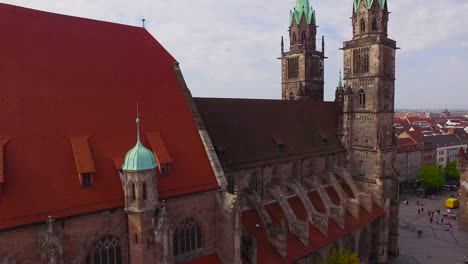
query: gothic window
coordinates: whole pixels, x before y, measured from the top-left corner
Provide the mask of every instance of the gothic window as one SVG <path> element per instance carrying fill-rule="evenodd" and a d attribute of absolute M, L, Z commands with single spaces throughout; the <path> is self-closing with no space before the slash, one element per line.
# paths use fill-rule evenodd
<path fill-rule="evenodd" d="M 180 225 L 176 230 L 174 234 L 173 243 L 174 256 L 186 256 L 201 250 L 202 248 L 202 235 L 200 225 L 192 218 L 186 218 Z"/>
<path fill-rule="evenodd" d="M 364 167 L 364 161 L 361 160 L 359 163 L 360 169 L 360 174 L 362 175 L 366 174 L 363 172 L 365 172 Z"/>
<path fill-rule="evenodd" d="M 142 187 L 142 197 L 145 201 L 147 198 L 147 186 L 145 182 L 143 182 Z"/>
<path fill-rule="evenodd" d="M 232 175 L 227 177 L 228 183 L 227 190 L 228 192 L 233 194 L 234 193 L 235 183 L 234 178 Z"/>
<path fill-rule="evenodd" d="M 361 19 L 360 22 L 360 32 L 363 33 L 365 32 L 365 23 L 364 19 Z"/>
<path fill-rule="evenodd" d="M 274 168 L 272 171 L 271 182 L 272 184 L 277 185 L 279 181 L 278 171 L 277 168 Z"/>
<path fill-rule="evenodd" d="M 375 18 L 373 18 L 372 26 L 372 30 L 375 31 L 379 30 L 378 29 L 377 19 Z"/>
<path fill-rule="evenodd" d="M 287 75 L 288 79 L 296 78 L 298 77 L 299 65 L 299 58 L 297 57 L 295 58 L 293 58 L 287 59 L 287 63 L 288 69 Z"/>
<path fill-rule="evenodd" d="M 132 181 L 131 185 L 130 196 L 132 201 L 136 199 L 136 186 L 134 182 Z"/>
<path fill-rule="evenodd" d="M 360 89 L 359 92 L 359 106 L 365 106 L 366 104 L 366 97 L 365 93 L 363 89 Z"/>
<path fill-rule="evenodd" d="M 369 72 L 369 53 L 367 52 L 366 51 L 363 55 L 363 67 L 362 72 L 365 73 Z"/>
<path fill-rule="evenodd" d="M 105 235 L 95 243 L 86 257 L 85 264 L 122 264 L 122 252 L 120 240 L 115 237 L 111 235 Z"/>
<path fill-rule="evenodd" d="M 348 251 L 351 252 L 355 252 L 355 240 L 353 236 L 354 235 L 349 234 L 345 236 L 343 240 L 343 248 Z"/>
<path fill-rule="evenodd" d="M 305 45 L 306 43 L 306 33 L 304 30 L 302 33 L 302 44 Z"/>
<path fill-rule="evenodd" d="M 249 183 L 249 188 L 252 190 L 257 192 L 258 191 L 257 188 L 257 176 L 256 172 L 255 172 L 251 175 Z"/>
<path fill-rule="evenodd" d="M 294 34 L 293 32 L 291 40 L 291 45 L 293 45 L 291 46 L 296 45 L 297 41 L 297 37 L 295 32 Z"/>

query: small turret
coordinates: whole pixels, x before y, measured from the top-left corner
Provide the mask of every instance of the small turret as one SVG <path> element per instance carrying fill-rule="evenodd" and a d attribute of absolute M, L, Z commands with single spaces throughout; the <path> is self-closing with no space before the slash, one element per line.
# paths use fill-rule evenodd
<path fill-rule="evenodd" d="M 340 69 L 339 76 L 339 80 L 338 85 L 335 92 L 335 101 L 340 103 L 341 106 L 343 106 L 344 90 L 342 80 L 341 71 Z"/>

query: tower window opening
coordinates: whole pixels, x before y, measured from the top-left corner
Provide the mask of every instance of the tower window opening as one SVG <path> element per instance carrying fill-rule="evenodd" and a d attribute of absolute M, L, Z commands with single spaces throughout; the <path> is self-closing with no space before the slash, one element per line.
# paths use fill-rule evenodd
<path fill-rule="evenodd" d="M 132 201 L 136 199 L 136 186 L 134 182 L 131 183 L 131 188 L 130 193 L 131 199 Z"/>
<path fill-rule="evenodd" d="M 307 38 L 306 37 L 306 33 L 304 30 L 302 33 L 302 44 L 305 45 L 306 43 Z"/>
<path fill-rule="evenodd" d="M 288 67 L 287 75 L 288 79 L 290 79 L 297 78 L 299 74 L 299 58 L 297 57 L 295 58 L 293 58 L 287 59 L 287 69 Z"/>
<path fill-rule="evenodd" d="M 291 45 L 293 45 L 291 46 L 296 45 L 297 41 L 297 37 L 295 32 L 294 34 L 293 32 L 291 40 Z"/>
<path fill-rule="evenodd" d="M 142 187 L 142 196 L 144 200 L 147 200 L 147 186 L 145 182 L 143 182 Z"/>
<path fill-rule="evenodd" d="M 377 31 L 378 29 L 377 19 L 375 18 L 374 17 L 372 24 L 372 29 L 373 31 Z"/>
<path fill-rule="evenodd" d="M 360 22 L 360 32 L 363 33 L 365 32 L 365 25 L 366 27 L 364 19 L 361 19 Z"/>
<path fill-rule="evenodd" d="M 365 93 L 363 89 L 360 89 L 359 92 L 359 105 L 361 106 L 365 106 L 366 104 L 366 97 Z"/>
<path fill-rule="evenodd" d="M 251 177 L 249 183 L 249 188 L 253 191 L 258 191 L 257 188 L 257 174 L 254 172 Z"/>

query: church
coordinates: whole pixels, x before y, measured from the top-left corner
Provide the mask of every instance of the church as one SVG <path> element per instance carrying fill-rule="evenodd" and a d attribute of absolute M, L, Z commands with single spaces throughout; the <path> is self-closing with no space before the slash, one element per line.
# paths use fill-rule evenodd
<path fill-rule="evenodd" d="M 388 9 L 387 0 L 351 0 L 353 39 L 343 43 L 344 59 L 344 75 L 337 85 L 335 102 L 324 102 L 324 82 L 325 40 L 317 49 L 316 12 L 307 0 L 297 0 L 289 16 L 289 44 L 281 40 L 282 100 L 209 98 L 193 98 L 177 60 L 143 28 L 50 13 L 0 3 L 0 101 L 2 105 L 0 135 L 0 264 L 60 264 L 217 263 L 286 263 L 319 264 L 335 249 L 344 248 L 358 255 L 361 263 L 388 263 L 389 255 L 398 255 L 398 186 L 394 168 L 395 146 L 393 127 L 396 42 L 387 37 Z"/>

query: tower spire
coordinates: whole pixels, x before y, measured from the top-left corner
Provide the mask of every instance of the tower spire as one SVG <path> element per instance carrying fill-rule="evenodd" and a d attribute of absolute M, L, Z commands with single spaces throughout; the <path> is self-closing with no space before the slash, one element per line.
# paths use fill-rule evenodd
<path fill-rule="evenodd" d="M 141 144 L 140 139 L 140 127 L 139 110 L 139 104 L 137 99 L 137 110 L 136 117 L 137 133 L 137 144 Z"/>
<path fill-rule="evenodd" d="M 338 88 L 339 90 L 343 90 L 342 78 L 341 74 L 341 70 L 340 68 L 339 75 L 339 79 Z"/>

